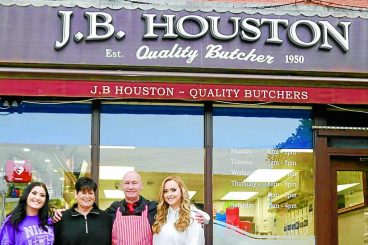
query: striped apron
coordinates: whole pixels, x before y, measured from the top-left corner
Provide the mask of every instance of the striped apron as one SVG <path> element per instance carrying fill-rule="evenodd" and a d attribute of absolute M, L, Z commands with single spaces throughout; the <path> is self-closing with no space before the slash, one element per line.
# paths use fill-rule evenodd
<path fill-rule="evenodd" d="M 141 216 L 131 215 L 123 216 L 121 212 L 119 207 L 116 212 L 116 217 L 113 225 L 112 236 L 112 245 L 152 245 L 152 233 L 147 214 L 148 214 L 148 206 L 146 205 L 144 210 Z"/>

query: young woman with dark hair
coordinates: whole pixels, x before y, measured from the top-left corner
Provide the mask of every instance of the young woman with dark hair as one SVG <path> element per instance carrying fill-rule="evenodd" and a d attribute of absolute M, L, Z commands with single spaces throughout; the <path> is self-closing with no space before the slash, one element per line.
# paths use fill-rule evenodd
<path fill-rule="evenodd" d="M 0 245 L 6 245 L 50 244 L 54 243 L 54 233 L 49 211 L 49 196 L 46 185 L 40 182 L 31 182 L 25 189 L 19 200 L 18 204 L 5 220 L 0 231 Z"/>

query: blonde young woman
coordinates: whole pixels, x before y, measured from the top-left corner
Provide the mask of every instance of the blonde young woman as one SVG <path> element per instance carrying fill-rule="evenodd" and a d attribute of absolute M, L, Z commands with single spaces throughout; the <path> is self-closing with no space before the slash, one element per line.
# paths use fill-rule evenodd
<path fill-rule="evenodd" d="M 163 182 L 160 189 L 159 199 L 159 203 L 157 207 L 157 212 L 156 219 L 152 227 L 154 235 L 153 238 L 153 245 L 204 245 L 204 231 L 201 225 L 195 221 L 195 213 L 200 211 L 190 204 L 188 190 L 182 179 L 178 176 L 168 176 Z"/>

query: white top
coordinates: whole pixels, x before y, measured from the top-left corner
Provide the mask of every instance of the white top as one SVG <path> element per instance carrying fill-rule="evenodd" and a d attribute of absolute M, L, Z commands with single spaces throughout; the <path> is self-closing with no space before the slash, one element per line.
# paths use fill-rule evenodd
<path fill-rule="evenodd" d="M 191 218 L 189 227 L 183 232 L 180 232 L 176 230 L 174 225 L 177 220 L 179 216 L 179 209 L 174 210 L 169 206 L 167 217 L 167 223 L 163 225 L 159 234 L 154 234 L 153 239 L 153 245 L 204 245 L 205 243 L 204 235 L 204 231 L 201 224 L 195 221 L 195 212 L 202 212 L 191 205 L 191 212 L 190 216 Z"/>

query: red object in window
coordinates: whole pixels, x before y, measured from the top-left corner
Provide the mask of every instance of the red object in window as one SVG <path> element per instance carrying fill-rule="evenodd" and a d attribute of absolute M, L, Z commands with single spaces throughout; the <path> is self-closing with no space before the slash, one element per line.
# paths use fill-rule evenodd
<path fill-rule="evenodd" d="M 250 221 L 240 221 L 240 225 L 239 223 L 240 227 L 239 228 L 247 232 L 251 232 L 252 224 Z"/>
<path fill-rule="evenodd" d="M 5 178 L 7 182 L 11 182 L 24 183 L 30 182 L 32 179 L 32 171 L 31 173 L 32 167 L 30 161 L 26 160 L 7 160 L 5 168 Z"/>
<path fill-rule="evenodd" d="M 241 226 L 240 225 L 239 208 L 240 207 L 229 207 L 227 208 L 226 209 L 226 223 L 233 225 L 237 227 Z"/>

